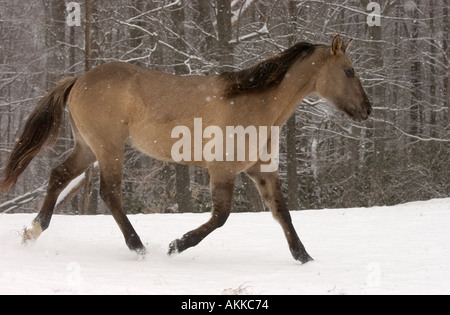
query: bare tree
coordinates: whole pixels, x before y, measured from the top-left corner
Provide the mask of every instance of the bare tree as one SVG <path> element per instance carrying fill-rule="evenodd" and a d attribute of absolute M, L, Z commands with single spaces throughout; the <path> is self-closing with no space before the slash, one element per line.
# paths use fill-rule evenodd
<path fill-rule="evenodd" d="M 76 76 L 104 62 L 118 60 L 157 70 L 185 75 L 211 75 L 250 67 L 300 41 L 328 44 L 335 33 L 354 40 L 348 52 L 375 108 L 372 119 L 367 124 L 357 124 L 335 113 L 327 105 L 313 97 L 300 104 L 295 114 L 283 130 L 280 166 L 283 188 L 292 209 L 305 209 L 392 204 L 411 200 L 450 196 L 448 159 L 450 138 L 449 59 L 448 55 L 449 25 L 448 0 L 416 1 L 381 1 L 381 25 L 367 25 L 369 0 L 294 0 L 284 1 L 262 0 L 164 0 L 146 1 L 142 0 L 80 1 L 82 12 L 82 26 L 69 27 L 65 24 L 67 0 L 32 0 L 24 1 L 0 0 L 0 171 L 12 147 L 16 134 L 37 102 L 59 78 L 68 75 Z M 202 170 L 177 166 L 153 160 L 127 148 L 124 181 L 124 204 L 131 213 L 176 211 L 175 203 L 184 211 L 204 211 L 210 209 L 211 202 L 208 191 L 209 176 Z M 71 150 L 71 135 L 68 122 L 56 146 L 40 155 L 31 165 L 14 190 L 0 197 L 0 205 L 15 199 L 21 205 L 10 211 L 35 211 L 39 204 L 40 187 L 47 181 L 50 170 Z M 91 181 L 83 182 L 84 194 L 78 195 L 71 209 L 65 204 L 61 211 L 75 213 L 103 212 L 102 203 L 95 198 L 98 175 L 93 171 Z M 241 177 L 237 186 L 236 209 L 240 211 L 263 210 L 262 203 L 252 183 L 245 177 Z M 32 199 L 25 198 L 30 192 L 34 193 Z"/>

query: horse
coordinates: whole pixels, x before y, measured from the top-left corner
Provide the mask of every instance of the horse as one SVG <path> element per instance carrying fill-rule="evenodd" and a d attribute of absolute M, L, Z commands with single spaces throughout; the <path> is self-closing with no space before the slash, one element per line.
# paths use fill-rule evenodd
<path fill-rule="evenodd" d="M 100 195 L 120 228 L 129 249 L 142 256 L 146 255 L 146 249 L 123 209 L 121 185 L 122 181 L 125 143 L 130 140 L 134 147 L 153 158 L 164 161 L 173 161 L 174 145 L 180 141 L 173 132 L 179 125 L 194 131 L 194 125 L 201 118 L 200 133 L 214 125 L 213 131 L 226 130 L 228 126 L 255 127 L 282 127 L 305 97 L 314 94 L 325 100 L 357 122 L 369 119 L 372 111 L 370 102 L 346 52 L 351 40 L 347 43 L 338 35 L 333 38 L 331 46 L 302 42 L 248 69 L 207 76 L 178 76 L 119 62 L 105 63 L 77 77 L 65 78 L 40 101 L 28 119 L 12 151 L 3 171 L 0 192 L 8 190 L 15 185 L 19 177 L 39 152 L 56 141 L 67 105 L 75 144 L 72 152 L 64 162 L 52 170 L 43 204 L 30 229 L 25 229 L 23 237 L 25 242 L 35 241 L 49 226 L 58 197 L 68 184 L 98 161 L 100 172 Z M 213 205 L 211 217 L 206 223 L 170 243 L 168 255 L 180 253 L 198 244 L 213 231 L 223 226 L 230 215 L 235 181 L 238 174 L 244 172 L 252 178 L 266 204 L 283 229 L 291 254 L 296 261 L 306 263 L 313 260 L 306 250 L 295 229 L 281 189 L 278 169 L 264 169 L 268 162 L 259 158 L 237 158 L 238 144 L 219 150 L 223 139 L 216 139 L 215 149 L 209 148 L 215 156 L 223 154 L 225 158 L 207 159 L 196 153 L 207 145 L 205 138 L 198 141 L 188 141 L 178 148 L 184 156 L 192 154 L 192 158 L 176 162 L 208 168 L 210 176 L 210 189 Z M 273 147 L 272 143 L 278 143 L 279 134 L 269 129 L 264 140 L 251 144 L 249 133 L 244 135 L 245 140 L 239 146 L 246 145 L 245 152 L 249 151 L 251 146 L 258 146 L 257 151 Z M 209 132 L 209 138 L 218 137 L 219 133 Z M 223 138 L 230 136 L 224 132 Z"/>

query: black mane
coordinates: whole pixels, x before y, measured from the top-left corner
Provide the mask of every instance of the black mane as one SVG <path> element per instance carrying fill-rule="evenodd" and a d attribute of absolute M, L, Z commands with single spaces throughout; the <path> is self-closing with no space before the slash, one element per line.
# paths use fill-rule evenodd
<path fill-rule="evenodd" d="M 268 89 L 278 86 L 282 81 L 291 65 L 299 58 L 305 59 L 315 51 L 316 45 L 314 45 L 309 43 L 301 42 L 281 53 L 264 61 L 253 67 L 239 71 L 221 73 L 220 78 L 230 84 L 225 89 L 225 97 L 230 98 L 244 94 L 262 92 Z"/>

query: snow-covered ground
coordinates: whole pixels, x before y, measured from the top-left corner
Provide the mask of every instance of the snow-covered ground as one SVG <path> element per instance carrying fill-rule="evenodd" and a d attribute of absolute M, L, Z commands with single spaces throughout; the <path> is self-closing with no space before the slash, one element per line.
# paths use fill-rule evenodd
<path fill-rule="evenodd" d="M 226 226 L 212 234 L 197 247 L 170 259 L 166 254 L 170 242 L 206 221 L 210 214 L 135 215 L 129 217 L 149 251 L 146 260 L 140 260 L 126 248 L 120 231 L 111 216 L 82 217 L 78 216 L 55 216 L 50 227 L 34 245 L 21 245 L 21 228 L 29 224 L 35 215 L 0 215 L 0 294 L 220 294 L 280 294 L 287 295 L 310 294 L 450 294 L 450 198 L 388 207 L 292 212 L 293 220 L 303 242 L 316 261 L 305 265 L 300 265 L 291 258 L 281 229 L 269 213 L 247 214 L 232 214 Z"/>

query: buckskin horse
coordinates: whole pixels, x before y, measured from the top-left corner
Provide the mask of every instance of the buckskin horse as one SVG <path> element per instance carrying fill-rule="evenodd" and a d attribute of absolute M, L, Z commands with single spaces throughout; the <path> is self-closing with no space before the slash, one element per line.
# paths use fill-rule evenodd
<path fill-rule="evenodd" d="M 126 243 L 130 249 L 144 256 L 146 250 L 123 209 L 121 185 L 122 181 L 125 143 L 130 139 L 134 147 L 155 159 L 172 162 L 171 150 L 176 140 L 171 137 L 171 131 L 177 126 L 186 126 L 192 130 L 195 119 L 201 119 L 205 126 L 215 125 L 225 131 L 227 126 L 282 127 L 305 97 L 314 93 L 359 122 L 368 119 L 372 110 L 371 105 L 346 51 L 351 41 L 346 44 L 338 34 L 329 46 L 300 43 L 248 69 L 209 76 L 177 76 L 118 62 L 106 63 L 78 77 L 64 79 L 40 101 L 28 119 L 3 171 L 0 192 L 12 187 L 35 156 L 43 149 L 56 141 L 67 102 L 75 144 L 73 151 L 63 163 L 52 170 L 44 202 L 30 229 L 24 231 L 24 241 L 36 240 L 49 226 L 58 197 L 71 181 L 84 172 L 97 160 L 100 168 L 100 194 L 123 233 Z M 239 173 L 246 172 L 253 180 L 274 217 L 281 225 L 294 259 L 304 263 L 312 260 L 297 234 L 281 190 L 278 171 L 262 172 L 260 167 L 266 162 L 234 159 L 210 160 L 192 158 L 183 163 L 205 167 L 209 170 L 213 208 L 210 220 L 198 228 L 189 232 L 169 245 L 169 255 L 182 252 L 198 244 L 210 233 L 224 225 L 230 213 L 235 180 Z M 258 144 L 269 149 L 274 140 L 269 133 L 266 143 Z"/>

